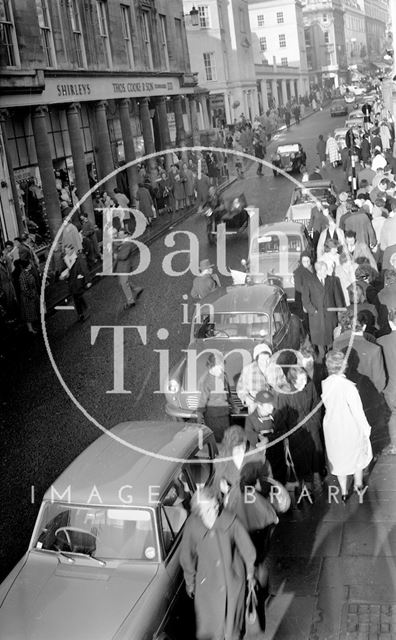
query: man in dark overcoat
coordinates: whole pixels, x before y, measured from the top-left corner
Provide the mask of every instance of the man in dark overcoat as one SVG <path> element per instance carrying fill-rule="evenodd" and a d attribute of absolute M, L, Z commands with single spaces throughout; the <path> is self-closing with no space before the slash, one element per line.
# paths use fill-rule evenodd
<path fill-rule="evenodd" d="M 335 276 L 328 276 L 326 263 L 320 262 L 315 263 L 315 276 L 306 280 L 303 284 L 302 299 L 304 308 L 308 311 L 309 329 L 312 344 L 317 347 L 321 359 L 326 351 L 333 344 L 333 333 L 334 329 L 337 325 L 337 313 L 336 309 L 344 309 L 345 303 L 339 279 Z"/>
<path fill-rule="evenodd" d="M 181 544 L 180 561 L 183 571 L 188 595 L 193 598 L 196 616 L 196 639 L 201 640 L 235 640 L 243 636 L 246 589 L 246 580 L 252 582 L 256 552 L 249 535 L 235 515 L 226 510 L 212 516 L 211 510 L 218 504 L 217 499 L 211 498 L 207 488 L 202 488 L 193 498 L 191 503 L 192 513 L 186 523 Z"/>

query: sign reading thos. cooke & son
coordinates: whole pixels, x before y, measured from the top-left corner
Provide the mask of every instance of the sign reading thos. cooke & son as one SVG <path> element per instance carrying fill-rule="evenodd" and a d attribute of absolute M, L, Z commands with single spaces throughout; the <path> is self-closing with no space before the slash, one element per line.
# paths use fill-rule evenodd
<path fill-rule="evenodd" d="M 121 77 L 85 78 L 66 77 L 46 77 L 44 91 L 40 94 L 30 94 L 29 99 L 29 105 L 42 104 L 51 104 L 64 102 L 102 100 L 126 97 L 136 98 L 141 97 L 162 96 L 192 93 L 193 89 L 185 87 L 181 90 L 179 78 L 132 77 Z M 0 96 L 0 107 L 21 106 L 26 105 L 26 96 L 21 95 Z"/>

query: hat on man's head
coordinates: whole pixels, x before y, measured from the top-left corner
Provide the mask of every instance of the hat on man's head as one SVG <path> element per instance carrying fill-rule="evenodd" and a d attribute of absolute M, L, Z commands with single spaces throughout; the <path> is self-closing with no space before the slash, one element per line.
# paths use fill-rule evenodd
<path fill-rule="evenodd" d="M 256 403 L 263 404 L 273 404 L 275 399 L 273 394 L 270 391 L 263 389 L 256 394 L 255 399 Z"/>
<path fill-rule="evenodd" d="M 209 259 L 204 259 L 200 261 L 199 267 L 200 271 L 203 271 L 214 266 L 215 265 L 211 264 Z"/>
<path fill-rule="evenodd" d="M 348 194 L 346 192 L 342 192 L 339 194 L 339 198 L 340 202 L 346 202 L 348 198 Z"/>
<path fill-rule="evenodd" d="M 272 356 L 272 350 L 270 346 L 266 343 L 263 343 L 256 345 L 253 351 L 253 359 L 256 360 L 258 356 L 262 353 L 266 353 Z"/>

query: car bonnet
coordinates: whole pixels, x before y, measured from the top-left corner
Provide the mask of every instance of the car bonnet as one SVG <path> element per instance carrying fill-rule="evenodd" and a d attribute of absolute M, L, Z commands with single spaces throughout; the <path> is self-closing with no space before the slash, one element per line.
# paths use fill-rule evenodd
<path fill-rule="evenodd" d="M 107 567 L 96 566 L 94 561 L 87 559 L 89 565 L 76 562 L 70 565 L 64 557 L 59 561 L 56 555 L 51 553 L 31 552 L 26 563 L 15 580 L 0 609 L 0 637 L 9 640 L 44 640 L 48 638 L 59 640 L 86 640 L 90 638 L 108 640 L 113 637 L 117 630 L 150 584 L 158 571 L 158 563 L 146 564 L 118 563 L 116 567 Z"/>

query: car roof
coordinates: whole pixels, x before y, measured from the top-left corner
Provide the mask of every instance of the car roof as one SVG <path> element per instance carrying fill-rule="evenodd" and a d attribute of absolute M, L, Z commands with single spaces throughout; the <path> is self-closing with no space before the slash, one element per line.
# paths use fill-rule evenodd
<path fill-rule="evenodd" d="M 241 312 L 247 313 L 262 312 L 268 313 L 272 310 L 274 302 L 278 300 L 281 295 L 281 291 L 278 287 L 264 284 L 251 284 L 247 285 L 236 285 L 228 287 L 218 287 L 201 301 L 201 310 L 205 303 L 213 305 L 214 313 Z"/>
<path fill-rule="evenodd" d="M 295 186 L 294 190 L 301 189 L 309 189 L 316 188 L 331 187 L 332 185 L 332 181 L 328 180 L 312 180 L 310 181 L 302 182 L 300 186 Z"/>
<path fill-rule="evenodd" d="M 302 143 L 300 142 L 294 141 L 292 141 L 288 142 L 278 143 L 277 148 L 284 146 L 302 145 Z"/>
<path fill-rule="evenodd" d="M 292 221 L 287 220 L 283 221 L 261 225 L 260 225 L 257 231 L 253 236 L 252 239 L 268 234 L 271 231 L 281 231 L 287 233 L 299 233 L 304 234 L 304 226 L 300 223 Z"/>
<path fill-rule="evenodd" d="M 334 131 L 334 135 L 338 135 L 345 134 L 348 130 L 348 128 L 347 127 L 343 127 L 341 128 L 336 128 Z"/>
<path fill-rule="evenodd" d="M 123 422 L 109 431 L 115 438 L 107 434 L 102 435 L 82 452 L 57 479 L 45 494 L 43 499 L 64 502 L 66 497 L 60 498 L 70 485 L 70 502 L 74 504 L 100 504 L 115 506 L 126 506 L 122 496 L 122 487 L 128 487 L 133 497 L 133 505 L 140 506 L 150 505 L 148 499 L 150 486 L 160 487 L 160 492 L 165 489 L 167 483 L 176 470 L 176 463 L 151 456 L 126 446 L 122 440 L 141 449 L 160 455 L 181 459 L 188 458 L 197 446 L 201 438 L 206 439 L 211 433 L 210 429 L 201 425 L 190 425 L 183 427 L 179 423 L 164 421 Z M 95 487 L 98 493 L 92 493 Z"/>

